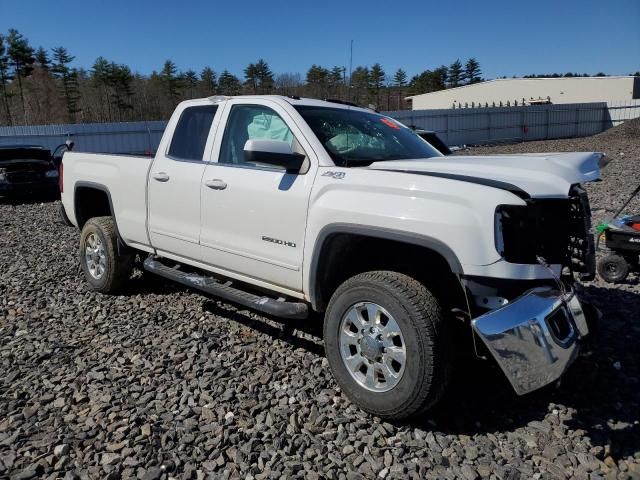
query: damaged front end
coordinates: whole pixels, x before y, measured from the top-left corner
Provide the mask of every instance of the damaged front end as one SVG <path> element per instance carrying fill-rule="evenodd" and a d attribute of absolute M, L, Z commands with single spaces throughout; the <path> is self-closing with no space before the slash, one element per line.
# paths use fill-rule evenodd
<path fill-rule="evenodd" d="M 505 374 L 516 392 L 522 395 L 558 380 L 577 356 L 579 345 L 599 319 L 599 312 L 589 304 L 580 301 L 573 287 L 576 276 L 582 280 L 592 280 L 595 273 L 595 250 L 591 224 L 591 213 L 587 195 L 581 185 L 572 185 L 567 198 L 527 198 L 524 205 L 500 205 L 496 210 L 496 248 L 505 262 L 516 265 L 539 265 L 548 273 L 547 277 L 516 280 L 481 277 L 465 277 L 464 283 L 471 309 L 471 325 L 475 338 L 479 338 Z"/>
<path fill-rule="evenodd" d="M 517 394 L 525 394 L 558 380 L 575 358 L 578 351 L 578 342 L 589 334 L 588 319 L 576 294 L 572 291 L 562 291 L 549 286 L 533 288 L 511 301 L 472 320 L 471 324 L 474 331 L 480 338 L 507 377 Z"/>

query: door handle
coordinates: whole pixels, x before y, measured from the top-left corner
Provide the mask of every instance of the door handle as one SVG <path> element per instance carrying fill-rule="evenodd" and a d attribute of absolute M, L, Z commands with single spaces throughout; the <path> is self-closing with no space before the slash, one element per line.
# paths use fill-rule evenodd
<path fill-rule="evenodd" d="M 164 172 L 158 172 L 153 174 L 153 178 L 158 181 L 163 182 L 167 182 L 170 178 L 168 174 Z"/>
<path fill-rule="evenodd" d="M 206 186 L 212 189 L 218 190 L 222 190 L 226 189 L 227 185 L 223 180 L 219 179 L 210 179 L 212 180 L 207 180 L 205 183 Z"/>

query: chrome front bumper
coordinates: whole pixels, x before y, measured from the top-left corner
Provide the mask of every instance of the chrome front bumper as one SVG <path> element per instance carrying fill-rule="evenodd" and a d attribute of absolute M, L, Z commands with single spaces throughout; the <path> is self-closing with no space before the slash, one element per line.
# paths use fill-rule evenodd
<path fill-rule="evenodd" d="M 563 293 L 550 287 L 541 287 L 530 290 L 506 305 L 476 318 L 472 322 L 473 328 L 488 348 L 509 380 L 517 394 L 522 395 L 544 386 L 558 379 L 573 361 L 578 351 L 577 341 L 588 334 L 587 320 L 579 300 L 573 292 Z"/>

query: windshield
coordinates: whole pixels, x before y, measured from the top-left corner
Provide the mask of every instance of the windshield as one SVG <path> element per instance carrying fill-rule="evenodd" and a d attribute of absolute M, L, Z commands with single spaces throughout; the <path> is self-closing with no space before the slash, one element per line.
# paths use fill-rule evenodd
<path fill-rule="evenodd" d="M 367 165 L 377 161 L 430 158 L 442 156 L 437 150 L 407 127 L 392 119 L 379 114 L 349 109 L 312 106 L 295 106 L 297 110 L 309 125 L 337 166 L 358 166 Z"/>

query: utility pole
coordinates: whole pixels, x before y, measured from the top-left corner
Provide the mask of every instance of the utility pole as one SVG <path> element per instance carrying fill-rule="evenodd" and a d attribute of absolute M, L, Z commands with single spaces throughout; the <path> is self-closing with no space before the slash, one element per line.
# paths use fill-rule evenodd
<path fill-rule="evenodd" d="M 350 42 L 350 52 L 349 73 L 349 97 L 351 97 L 352 78 L 352 74 L 353 46 L 354 41 L 352 39 Z"/>

